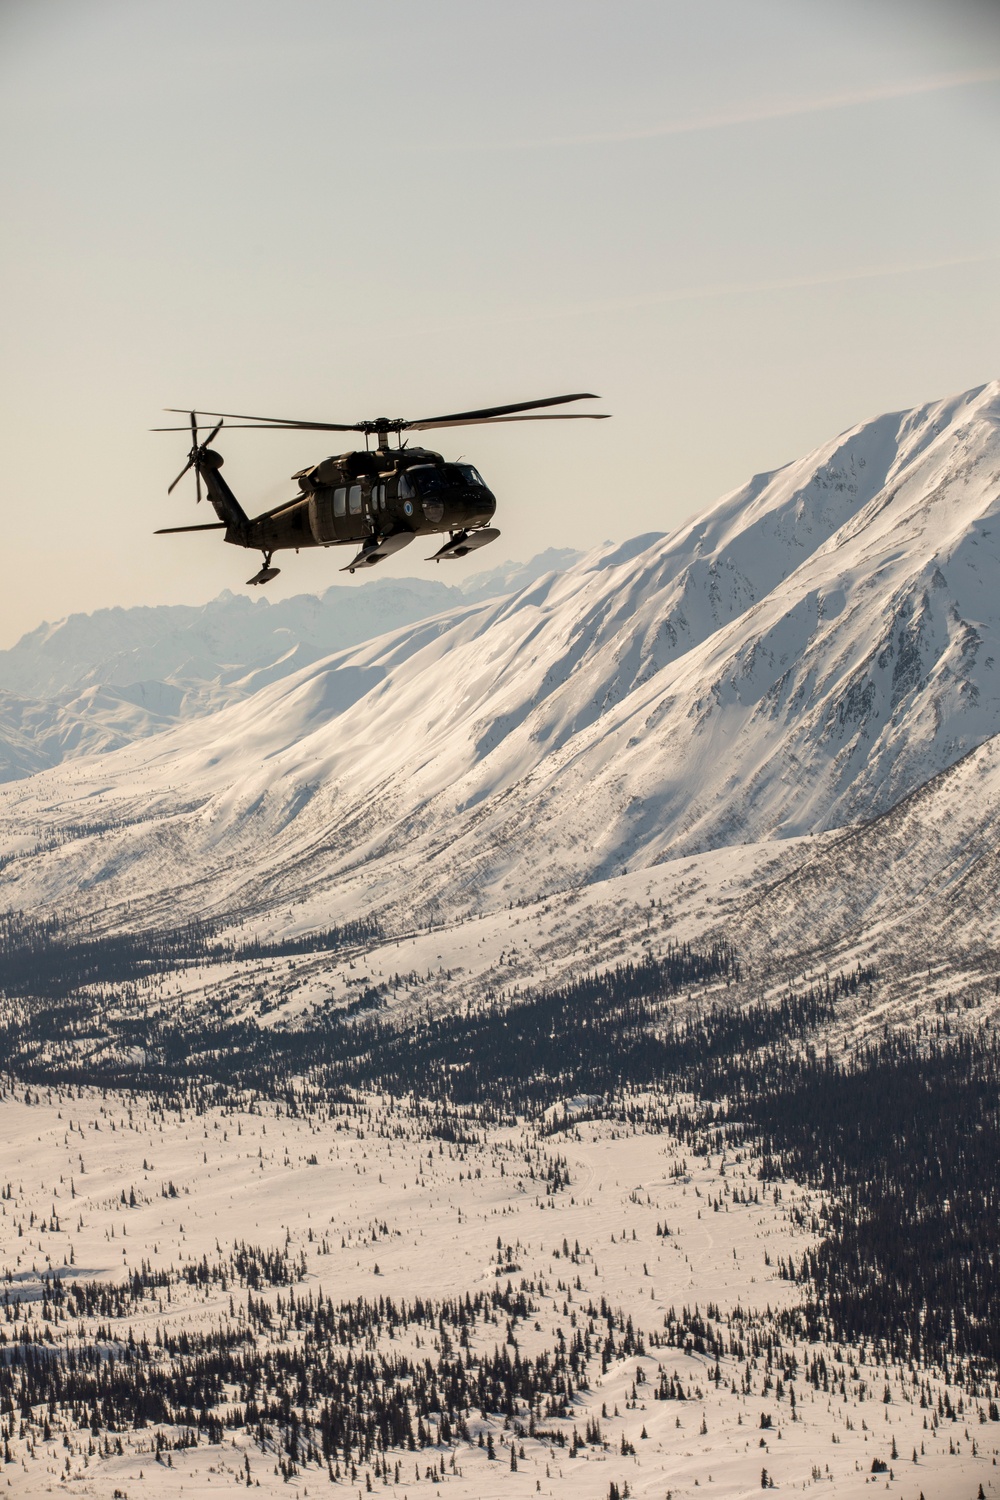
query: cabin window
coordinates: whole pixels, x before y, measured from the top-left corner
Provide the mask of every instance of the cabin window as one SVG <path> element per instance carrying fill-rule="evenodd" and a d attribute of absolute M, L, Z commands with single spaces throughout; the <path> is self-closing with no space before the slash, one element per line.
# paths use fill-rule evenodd
<path fill-rule="evenodd" d="M 398 495 L 400 499 L 412 499 L 415 493 L 414 489 L 406 473 L 400 475 L 398 483 Z"/>
<path fill-rule="evenodd" d="M 362 489 L 360 484 L 355 484 L 350 486 L 349 495 L 349 510 L 352 515 L 357 515 L 361 513 L 362 507 Z"/>
<path fill-rule="evenodd" d="M 375 487 L 375 494 L 374 503 L 376 508 L 383 511 L 385 510 L 386 485 L 381 482 Z"/>
<path fill-rule="evenodd" d="M 335 489 L 333 503 L 333 512 L 335 517 L 344 517 L 346 513 L 346 500 L 347 494 L 346 487 L 340 486 Z"/>

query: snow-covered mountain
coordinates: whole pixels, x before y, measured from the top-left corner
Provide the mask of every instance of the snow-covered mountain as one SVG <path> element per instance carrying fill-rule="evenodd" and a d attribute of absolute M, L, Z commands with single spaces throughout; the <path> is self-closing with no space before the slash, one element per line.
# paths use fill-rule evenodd
<path fill-rule="evenodd" d="M 1000 724 L 1000 611 L 995 584 L 1000 526 L 1000 383 L 860 425 L 778 472 L 758 476 L 674 534 L 606 548 L 510 597 L 468 605 L 312 664 L 236 705 L 100 759 L 82 761 L 7 788 L 0 799 L 3 841 L 9 852 L 50 845 L 5 866 L 3 899 L 10 904 L 81 902 L 97 910 L 139 900 L 148 918 L 203 910 L 257 912 L 275 927 L 327 922 L 346 913 L 377 911 L 387 925 L 408 926 L 415 913 L 459 914 L 572 887 L 712 849 L 820 832 L 874 819 L 995 734 Z"/>
<path fill-rule="evenodd" d="M 0 653 L 0 781 L 16 779 L 79 755 L 107 752 L 194 716 L 212 712 L 339 650 L 461 604 L 517 591 L 544 574 L 570 565 L 582 555 L 571 549 L 549 549 L 526 563 L 506 562 L 491 570 L 470 575 L 454 586 L 436 580 L 375 578 L 362 589 L 333 585 L 319 595 L 300 595 L 276 602 L 226 591 L 207 605 L 111 608 L 43 624 Z"/>
<path fill-rule="evenodd" d="M 1000 718 L 996 573 L 1000 496 L 1000 384 L 859 426 L 795 465 L 758 477 L 674 534 L 607 547 L 500 597 L 467 599 L 322 658 L 310 618 L 239 603 L 172 635 L 160 618 L 113 681 L 117 621 L 102 617 L 56 629 L 52 689 L 71 696 L 90 732 L 132 710 L 134 742 L 0 787 L 0 904 L 4 966 L 0 1129 L 19 1170 L 4 1187 L 0 1263 L 17 1334 L 4 1353 L 23 1420 L 10 1426 L 8 1463 L 27 1497 L 73 1483 L 165 1497 L 233 1482 L 274 1496 L 308 1480 L 442 1486 L 460 1500 L 498 1489 L 510 1495 L 709 1492 L 730 1497 L 818 1483 L 846 1499 L 911 1459 L 924 1494 L 987 1493 L 995 1354 L 995 1030 L 1000 1021 Z M 122 1347 L 113 1432 L 92 1376 Z M 50 1400 L 53 1347 L 81 1374 L 66 1399 Z M 391 1443 L 366 1450 L 360 1413 L 383 1413 Z M 7 743 L 38 731 L 9 689 Z M 254 1389 L 271 1402 L 234 1409 L 232 1391 Z M 579 1328 L 563 1375 L 568 1307 Z M 207 1392 L 197 1415 L 185 1405 L 197 1379 Z M 193 915 L 218 917 L 216 930 L 181 926 Z"/>

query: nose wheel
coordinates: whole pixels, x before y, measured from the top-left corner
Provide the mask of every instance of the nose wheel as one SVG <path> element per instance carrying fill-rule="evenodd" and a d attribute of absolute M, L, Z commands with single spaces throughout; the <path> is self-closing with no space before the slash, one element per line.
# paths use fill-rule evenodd
<path fill-rule="evenodd" d="M 247 580 L 247 585 L 264 585 L 280 574 L 280 569 L 270 567 L 272 552 L 264 552 L 263 557 L 263 566 L 257 574 Z"/>

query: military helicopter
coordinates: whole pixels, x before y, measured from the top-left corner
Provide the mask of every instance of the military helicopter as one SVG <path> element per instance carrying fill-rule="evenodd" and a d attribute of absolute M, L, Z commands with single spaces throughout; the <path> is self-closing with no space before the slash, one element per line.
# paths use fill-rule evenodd
<path fill-rule="evenodd" d="M 497 502 L 475 467 L 465 462 L 446 462 L 440 453 L 403 443 L 402 434 L 447 427 L 529 420 L 602 419 L 609 413 L 549 413 L 538 409 L 597 398 L 588 392 L 414 420 L 381 417 L 352 424 L 342 424 L 191 411 L 189 417 L 192 444 L 186 465 L 167 490 L 170 494 L 188 470 L 194 469 L 198 502 L 202 497 L 202 481 L 218 518 L 216 522 L 159 529 L 155 534 L 223 530 L 225 542 L 262 551 L 264 565 L 247 583 L 264 586 L 280 573 L 271 563 L 275 551 L 308 547 L 352 545 L 360 548 L 342 572 L 371 567 L 402 549 L 418 536 L 447 534 L 447 539 L 427 561 L 456 560 L 495 540 L 501 533 L 490 525 Z M 226 423 L 228 427 L 364 433 L 366 448 L 327 458 L 294 474 L 302 494 L 252 518 L 248 517 L 220 472 L 224 458 L 210 446 Z M 153 431 L 187 431 L 187 427 L 168 427 Z M 199 433 L 214 423 L 203 442 Z"/>

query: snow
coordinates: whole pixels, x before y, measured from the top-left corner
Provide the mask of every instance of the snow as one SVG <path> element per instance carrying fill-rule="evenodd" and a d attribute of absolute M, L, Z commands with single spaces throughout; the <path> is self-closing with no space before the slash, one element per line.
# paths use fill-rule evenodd
<path fill-rule="evenodd" d="M 549 549 L 526 563 L 505 562 L 488 571 L 464 576 L 456 587 L 429 579 L 374 578 L 361 590 L 334 584 L 318 596 L 300 595 L 272 604 L 265 596 L 252 599 L 226 591 L 205 606 L 152 606 L 106 609 L 39 626 L 0 654 L 0 781 L 17 779 L 78 755 L 103 753 L 244 698 L 335 650 L 474 601 L 518 590 L 544 574 L 570 565 L 580 554 L 569 549 Z"/>
<path fill-rule="evenodd" d="M 6 907 L 90 917 L 98 930 L 174 924 L 194 914 L 272 939 L 377 916 L 384 935 L 351 949 L 187 968 L 149 987 L 148 1003 L 294 1025 L 398 973 L 389 1014 L 400 1022 L 569 978 L 688 939 L 732 941 L 752 992 L 765 998 L 860 962 L 879 968 L 872 986 L 842 1004 L 826 1039 L 835 1055 L 962 995 L 955 1030 L 997 1022 L 1000 605 L 995 585 L 1000 521 L 1000 383 L 970 393 L 859 425 L 795 464 L 754 479 L 670 537 L 643 536 L 532 577 L 506 596 L 469 599 L 328 655 L 257 605 L 266 643 L 221 672 L 225 642 L 189 671 L 235 701 L 163 729 L 174 709 L 161 684 L 181 685 L 174 641 L 154 670 L 59 689 L 92 697 L 78 717 L 136 738 L 113 753 L 77 758 L 0 789 L 0 899 Z M 226 1253 L 238 1239 L 306 1256 L 306 1283 L 341 1298 L 456 1295 L 495 1282 L 497 1238 L 516 1249 L 521 1274 L 550 1283 L 531 1340 L 548 1349 L 573 1310 L 558 1281 L 562 1241 L 583 1246 L 580 1296 L 605 1297 L 649 1332 L 681 1303 L 761 1314 L 802 1298 L 774 1265 L 811 1244 L 816 1196 L 793 1182 L 764 1190 L 753 1161 L 688 1156 L 672 1135 L 590 1118 L 586 1097 L 564 1100 L 568 1128 L 542 1138 L 530 1124 L 480 1127 L 474 1147 L 432 1142 L 413 1102 L 363 1098 L 349 1120 L 279 1114 L 278 1106 L 156 1114 L 143 1099 L 75 1090 L 26 1104 L 20 1091 L 0 1098 L 0 1137 L 14 1197 L 0 1199 L 0 1272 L 22 1295 L 37 1294 L 44 1269 L 115 1281 L 144 1260 L 161 1267 Z M 975 1414 L 926 1428 L 907 1369 L 881 1370 L 866 1402 L 852 1378 L 843 1397 L 799 1383 L 796 1422 L 771 1393 L 741 1394 L 743 1367 L 724 1359 L 718 1388 L 699 1355 L 647 1350 L 594 1374 L 569 1427 L 599 1417 L 607 1444 L 576 1456 L 529 1438 L 516 1472 L 460 1445 L 454 1472 L 414 1479 L 411 1454 L 392 1495 L 608 1497 L 611 1482 L 649 1500 L 756 1495 L 764 1466 L 783 1490 L 950 1500 L 997 1492 L 998 1429 Z M 0 1474 L 15 1493 L 206 1497 L 251 1475 L 269 1495 L 289 1488 L 244 1434 L 155 1463 L 150 1432 L 124 1434 L 124 1454 L 86 1463 L 86 1432 L 17 1450 Z M 193 1290 L 132 1320 L 206 1329 L 229 1315 L 222 1292 Z M 525 1152 L 564 1154 L 571 1183 L 548 1195 L 526 1174 Z M 684 1403 L 648 1399 L 658 1362 L 702 1394 Z M 32 708 L 0 702 L 28 756 Z M 302 1470 L 290 1488 L 329 1487 L 324 1472 Z M 897 1441 L 891 1476 L 871 1472 Z M 44 654 L 60 628 L 32 642 Z M 941 1372 L 921 1372 L 938 1396 Z"/>
<path fill-rule="evenodd" d="M 113 923 L 119 903 L 144 904 L 152 921 L 166 899 L 175 914 L 240 911 L 269 929 L 316 924 L 374 909 L 391 932 L 612 880 L 629 871 L 756 844 L 776 854 L 791 840 L 869 823 L 981 745 L 997 730 L 1000 615 L 996 592 L 1000 384 L 959 397 L 860 425 L 796 464 L 756 478 L 671 537 L 604 549 L 507 597 L 472 604 L 335 654 L 262 688 L 249 699 L 104 757 L 84 759 L 0 791 L 0 847 L 13 845 L 30 825 L 52 846 L 3 870 L 4 900 L 24 907 L 73 902 Z"/>
<path fill-rule="evenodd" d="M 668 1137 L 585 1120 L 540 1144 L 567 1160 L 571 1183 L 548 1197 L 528 1178 L 523 1156 L 541 1143 L 525 1126 L 487 1132 L 476 1147 L 428 1146 L 419 1121 L 375 1098 L 362 1098 L 351 1119 L 288 1118 L 267 1105 L 254 1114 L 219 1111 L 149 1114 L 142 1101 L 75 1092 L 29 1106 L 9 1096 L 0 1103 L 0 1130 L 16 1161 L 0 1221 L 0 1267 L 7 1267 L 6 1291 L 31 1303 L 49 1266 L 66 1279 L 120 1281 L 145 1261 L 156 1271 L 217 1257 L 239 1241 L 305 1256 L 307 1273 L 295 1294 L 322 1289 L 339 1299 L 462 1295 L 497 1283 L 497 1239 L 515 1249 L 519 1277 L 546 1278 L 536 1332 L 520 1331 L 521 1348 L 551 1347 L 578 1307 L 603 1296 L 647 1333 L 661 1326 L 668 1309 L 716 1304 L 721 1315 L 788 1306 L 801 1292 L 776 1274 L 779 1257 L 799 1257 L 815 1237 L 792 1218 L 814 1213 L 819 1200 L 791 1183 L 761 1184 L 753 1160 L 690 1157 Z M 855 1499 L 869 1492 L 872 1459 L 898 1452 L 890 1495 L 941 1500 L 995 1492 L 996 1425 L 980 1425 L 972 1402 L 963 1418 L 928 1430 L 907 1370 L 874 1368 L 846 1345 L 838 1363 L 857 1365 L 869 1399 L 817 1392 L 800 1376 L 793 1422 L 787 1394 L 742 1394 L 743 1364 L 725 1357 L 718 1386 L 710 1379 L 714 1361 L 670 1348 L 615 1361 L 602 1377 L 599 1360 L 570 1420 L 544 1424 L 570 1433 L 598 1420 L 607 1448 L 586 1447 L 578 1457 L 527 1437 L 516 1474 L 475 1447 L 458 1445 L 456 1467 L 434 1490 L 454 1497 L 607 1496 L 610 1481 L 644 1495 L 692 1499 L 697 1489 L 728 1500 L 759 1492 L 762 1466 L 780 1488 Z M 6 1476 L 17 1494 L 150 1497 L 207 1496 L 244 1479 L 246 1459 L 264 1494 L 288 1494 L 269 1456 L 238 1433 L 221 1444 L 172 1453 L 172 1468 L 155 1462 L 151 1429 L 123 1433 L 124 1455 L 84 1462 L 88 1431 L 70 1431 L 69 1450 L 56 1430 L 50 1443 L 16 1443 Z M 174 1284 L 169 1305 L 159 1296 L 128 1319 L 134 1336 L 218 1327 L 246 1293 Z M 429 1482 L 412 1478 L 439 1454 L 400 1452 L 404 1482 L 387 1487 L 398 1497 L 424 1494 Z M 660 1365 L 669 1377 L 675 1370 L 692 1396 L 687 1402 L 651 1400 Z M 349 1482 L 331 1487 L 324 1470 L 304 1468 L 291 1489 L 355 1493 Z M 14 1225 L 49 1219 L 54 1209 L 61 1228 L 18 1234 Z M 55 1326 L 56 1343 L 79 1336 L 72 1327 Z M 564 1241 L 582 1252 L 569 1266 L 561 1255 Z M 797 1346 L 800 1370 L 813 1353 L 832 1351 Z M 946 1390 L 940 1378 L 925 1370 L 935 1395 Z M 380 1119 L 394 1126 L 391 1140 L 379 1137 Z M 623 1435 L 636 1451 L 620 1454 Z M 761 1432 L 762 1411 L 774 1424 Z"/>

